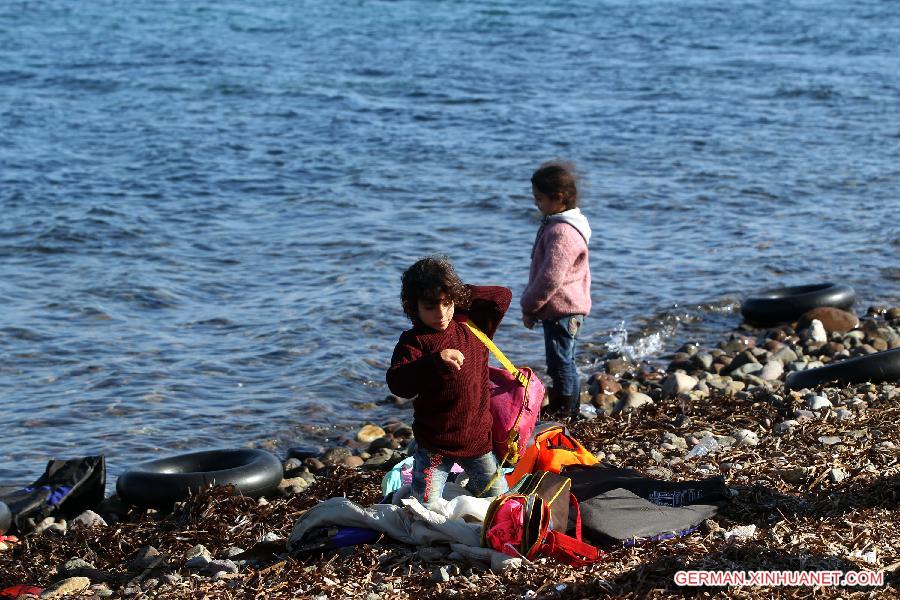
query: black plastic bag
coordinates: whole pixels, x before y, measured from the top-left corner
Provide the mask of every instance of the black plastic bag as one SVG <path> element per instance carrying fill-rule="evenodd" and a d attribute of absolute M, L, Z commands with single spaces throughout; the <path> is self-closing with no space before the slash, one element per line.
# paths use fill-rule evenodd
<path fill-rule="evenodd" d="M 21 533 L 26 533 L 32 530 L 37 523 L 49 516 L 69 518 L 100 504 L 104 500 L 106 481 L 105 457 L 101 455 L 68 460 L 50 460 L 43 475 L 30 485 L 10 492 L 0 494 L 0 501 L 7 505 L 11 513 L 14 526 Z"/>

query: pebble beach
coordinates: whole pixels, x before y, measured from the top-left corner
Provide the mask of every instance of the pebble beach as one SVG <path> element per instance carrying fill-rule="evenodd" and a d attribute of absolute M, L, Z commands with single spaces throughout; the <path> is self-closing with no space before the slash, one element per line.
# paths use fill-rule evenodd
<path fill-rule="evenodd" d="M 258 499 L 231 496 L 223 487 L 208 490 L 164 513 L 125 506 L 114 496 L 71 521 L 49 518 L 26 535 L 0 543 L 0 589 L 23 583 L 41 588 L 40 597 L 219 598 L 417 598 L 641 598 L 686 597 L 759 598 L 886 598 L 897 597 L 900 537 L 896 524 L 900 481 L 900 382 L 823 383 L 810 388 L 788 389 L 783 380 L 792 373 L 900 348 L 900 307 L 870 307 L 862 317 L 832 309 L 818 318 L 763 330 L 743 324 L 711 348 L 689 343 L 673 354 L 638 363 L 611 354 L 591 377 L 582 399 L 583 419 L 568 423 L 571 433 L 607 465 L 632 468 L 647 476 L 674 481 L 723 475 L 732 495 L 716 516 L 685 537 L 629 547 L 606 548 L 607 556 L 599 564 L 575 569 L 544 559 L 498 573 L 447 560 L 448 549 L 407 547 L 383 537 L 374 543 L 321 552 L 289 554 L 285 543 L 300 514 L 328 497 L 344 496 L 364 507 L 380 501 L 382 475 L 405 456 L 412 429 L 400 421 L 361 423 L 355 439 L 331 448 L 294 448 L 295 458 L 284 457 L 284 478 L 277 492 Z M 881 584 L 864 586 L 680 587 L 675 582 L 676 572 L 689 570 L 880 572 Z"/>

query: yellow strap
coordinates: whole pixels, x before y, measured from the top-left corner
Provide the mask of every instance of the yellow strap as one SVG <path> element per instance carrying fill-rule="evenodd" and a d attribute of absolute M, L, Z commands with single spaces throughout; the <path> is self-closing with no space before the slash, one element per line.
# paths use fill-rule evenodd
<path fill-rule="evenodd" d="M 487 335 L 482 332 L 479 328 L 469 321 L 464 323 L 480 341 L 484 344 L 511 375 L 522 385 L 527 387 L 527 380 L 524 374 L 512 364 L 502 352 Z"/>
<path fill-rule="evenodd" d="M 525 373 L 516 368 L 489 337 L 470 321 L 466 321 L 465 324 L 472 332 L 488 349 L 525 390 L 525 398 L 507 438 L 507 451 L 498 466 L 498 470 L 478 497 L 482 497 L 502 475 L 502 470 L 508 461 L 514 464 L 518 462 L 518 426 L 525 408 L 529 381 Z"/>

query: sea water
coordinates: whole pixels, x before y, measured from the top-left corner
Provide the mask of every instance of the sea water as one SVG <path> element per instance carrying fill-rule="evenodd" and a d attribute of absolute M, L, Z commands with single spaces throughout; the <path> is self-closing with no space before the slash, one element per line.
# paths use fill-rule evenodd
<path fill-rule="evenodd" d="M 544 367 L 542 334 L 523 328 L 517 308 L 539 219 L 530 194 L 530 174 L 545 159 L 571 159 L 582 173 L 582 206 L 595 231 L 590 244 L 594 307 L 582 332 L 580 368 L 587 377 L 610 349 L 650 361 L 690 340 L 715 343 L 740 323 L 739 301 L 761 288 L 831 281 L 851 284 L 859 295 L 855 309 L 900 302 L 900 89 L 898 85 L 900 9 L 896 2 L 668 0 L 539 1 L 309 1 L 43 0 L 0 3 L 0 421 L 3 435 L 0 481 L 36 479 L 47 459 L 105 453 L 112 476 L 139 461 L 196 449 L 336 443 L 364 422 L 412 416 L 388 401 L 384 373 L 405 320 L 399 303 L 400 273 L 426 253 L 446 253 L 468 282 L 507 285 L 514 302 L 495 339 L 515 362 Z"/>

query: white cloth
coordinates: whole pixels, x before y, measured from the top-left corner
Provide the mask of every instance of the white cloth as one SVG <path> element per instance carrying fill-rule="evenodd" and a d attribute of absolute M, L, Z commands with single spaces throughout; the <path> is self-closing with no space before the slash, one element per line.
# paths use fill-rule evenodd
<path fill-rule="evenodd" d="M 430 547 L 436 544 L 448 544 L 452 550 L 447 558 L 460 559 L 498 571 L 521 565 L 522 560 L 480 546 L 481 525 L 491 499 L 460 495 L 448 501 L 442 500 L 425 506 L 412 497 L 399 500 L 400 504 L 376 504 L 368 508 L 362 507 L 342 497 L 330 498 L 309 509 L 295 523 L 288 541 L 288 550 L 299 544 L 309 531 L 319 528 L 333 526 L 347 526 L 367 528 L 380 532 L 397 541 L 421 547 Z"/>

